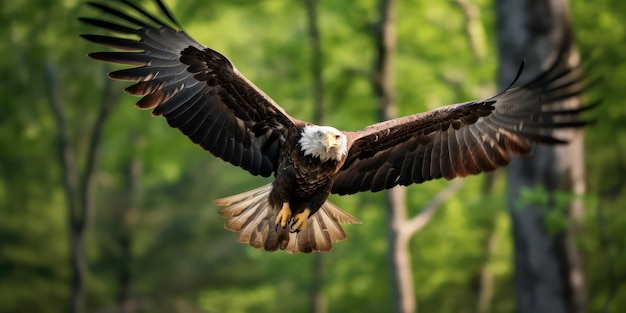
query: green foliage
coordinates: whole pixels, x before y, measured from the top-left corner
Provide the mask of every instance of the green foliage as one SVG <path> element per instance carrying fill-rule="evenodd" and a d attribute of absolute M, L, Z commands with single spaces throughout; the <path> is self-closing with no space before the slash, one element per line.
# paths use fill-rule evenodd
<path fill-rule="evenodd" d="M 583 241 L 589 264 L 588 276 L 590 285 L 592 311 L 619 312 L 626 304 L 625 299 L 626 263 L 626 236 L 622 233 L 626 226 L 626 215 L 622 213 L 625 206 L 626 146 L 626 107 L 622 105 L 624 97 L 623 81 L 626 77 L 626 65 L 623 60 L 626 50 L 626 27 L 623 23 L 626 5 L 623 1 L 607 0 L 592 4 L 581 1 L 573 1 L 572 6 L 575 17 L 576 30 L 582 50 L 588 52 L 592 61 L 589 71 L 601 81 L 590 97 L 603 98 L 605 103 L 599 107 L 595 115 L 601 121 L 587 132 L 588 190 L 592 205 L 588 205 L 587 210 L 586 236 Z"/>
<path fill-rule="evenodd" d="M 145 312 L 249 312 L 303 311 L 308 307 L 312 256 L 258 251 L 237 243 L 234 234 L 223 229 L 223 221 L 210 201 L 268 183 L 211 157 L 157 118 L 133 108 L 136 98 L 123 95 L 106 128 L 96 176 L 97 209 L 87 236 L 88 277 L 87 306 L 93 312 L 114 310 L 120 286 L 120 274 L 127 265 L 131 270 L 131 300 Z M 56 128 L 44 79 L 44 65 L 55 66 L 71 126 L 71 137 L 79 168 L 83 167 L 86 144 L 102 95 L 106 67 L 84 56 L 100 48 L 79 39 L 78 34 L 93 30 L 77 22 L 76 17 L 95 14 L 79 0 L 51 1 L 1 1 L 0 6 L 0 31 L 7 36 L 0 50 L 2 112 L 0 119 L 0 312 L 56 312 L 67 305 L 70 278 L 65 196 L 56 154 Z M 601 0 L 590 2 L 572 0 L 572 13 L 581 50 L 591 55 L 590 76 L 603 78 L 588 98 L 604 97 L 606 103 L 591 114 L 601 121 L 587 131 L 588 189 L 584 198 L 587 209 L 579 245 L 585 250 L 592 311 L 617 312 L 626 305 L 626 235 L 626 216 L 621 208 L 626 207 L 626 106 L 622 106 L 626 76 L 625 1 Z M 497 175 L 493 194 L 483 195 L 484 177 L 470 177 L 465 186 L 410 243 L 418 307 L 424 312 L 477 312 L 477 282 L 483 267 L 494 276 L 494 295 L 490 305 L 495 312 L 515 312 L 510 227 L 504 202 L 505 188 L 503 179 Z M 470 39 L 461 9 L 452 2 L 398 1 L 397 16 L 398 49 L 394 63 L 399 114 L 404 115 L 495 93 L 494 15 L 492 1 L 476 0 L 480 23 Z M 310 65 L 311 54 L 303 3 L 291 1 L 166 1 L 189 34 L 230 57 L 241 71 L 294 116 L 310 120 L 313 110 Z M 376 121 L 376 104 L 371 92 L 370 71 L 373 62 L 372 23 L 378 18 L 375 0 L 339 1 L 324 0 L 319 2 L 327 109 L 326 123 L 356 130 Z M 335 244 L 335 249 L 324 257 L 323 287 L 329 312 L 386 312 L 392 308 L 386 249 L 386 213 L 382 210 L 383 194 L 364 194 L 330 199 L 363 221 L 363 225 L 346 225 L 349 240 Z M 409 215 L 417 214 L 447 182 L 435 181 L 407 188 Z M 547 208 L 548 204 L 558 207 L 575 199 L 571 195 L 554 192 L 551 197 L 539 187 L 527 191 L 521 201 Z M 547 210 L 547 223 L 554 232 L 570 225 L 561 210 Z M 132 161 L 141 163 L 137 192 L 131 192 L 128 170 Z M 125 244 L 130 244 L 130 256 L 126 255 Z M 115 83 L 120 93 L 125 84 Z"/>
<path fill-rule="evenodd" d="M 538 209 L 544 214 L 544 222 L 549 233 L 554 235 L 562 232 L 572 225 L 571 219 L 567 213 L 567 209 L 572 202 L 582 197 L 582 195 L 577 195 L 573 193 L 556 190 L 551 192 L 547 191 L 543 185 L 539 184 L 532 188 L 523 188 L 515 205 L 518 210 L 528 209 L 528 207 L 533 207 Z"/>
<path fill-rule="evenodd" d="M 202 292 L 198 304 L 208 312 L 242 313 L 256 311 L 278 311 L 280 305 L 275 303 L 268 307 L 268 303 L 273 303 L 275 299 L 280 296 L 276 293 L 280 290 L 271 286 L 267 285 L 259 288 L 231 289 L 226 289 L 214 290 Z"/>

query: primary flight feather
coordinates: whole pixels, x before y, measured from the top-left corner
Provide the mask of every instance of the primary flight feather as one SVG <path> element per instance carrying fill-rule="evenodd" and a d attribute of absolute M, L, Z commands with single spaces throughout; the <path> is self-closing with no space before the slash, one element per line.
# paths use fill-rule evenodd
<path fill-rule="evenodd" d="M 194 142 L 214 155 L 255 175 L 276 177 L 272 183 L 244 193 L 214 201 L 217 205 L 225 207 L 219 213 L 227 219 L 224 227 L 238 233 L 237 241 L 270 251 L 281 249 L 291 253 L 322 251 L 330 251 L 332 243 L 346 238 L 341 224 L 353 224 L 361 222 L 326 199 L 330 193 L 343 195 L 364 191 L 378 191 L 400 185 L 408 185 L 442 177 L 449 179 L 491 171 L 510 162 L 510 154 L 529 155 L 535 143 L 563 143 L 551 135 L 551 129 L 585 126 L 588 122 L 579 117 L 579 113 L 593 105 L 577 109 L 556 109 L 551 104 L 578 95 L 583 91 L 579 68 L 563 67 L 565 51 L 548 71 L 521 87 L 511 87 L 490 98 L 446 106 L 435 110 L 378 123 L 359 131 L 342 131 L 329 126 L 317 126 L 290 116 L 268 96 L 242 75 L 227 57 L 197 42 L 185 33 L 161 0 L 156 0 L 162 16 L 157 17 L 127 0 L 121 0 L 118 7 L 97 3 L 88 3 L 109 15 L 113 20 L 81 18 L 83 22 L 125 36 L 119 37 L 89 34 L 81 35 L 84 39 L 125 51 L 90 53 L 90 57 L 103 61 L 138 66 L 109 73 L 109 78 L 136 82 L 125 91 L 142 98 L 136 103 L 140 109 L 152 109 L 153 115 L 164 117 L 171 127 L 177 128 Z M 135 35 L 138 39 L 127 39 L 127 35 Z"/>

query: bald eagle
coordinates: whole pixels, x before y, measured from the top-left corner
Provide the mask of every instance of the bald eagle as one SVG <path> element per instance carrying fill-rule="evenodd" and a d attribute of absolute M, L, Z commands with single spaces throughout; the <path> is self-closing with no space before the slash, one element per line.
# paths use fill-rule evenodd
<path fill-rule="evenodd" d="M 226 218 L 225 228 L 238 233 L 237 241 L 270 251 L 281 249 L 290 253 L 322 251 L 330 251 L 332 243 L 347 238 L 341 224 L 353 224 L 361 222 L 326 199 L 330 194 L 346 195 L 364 191 L 379 191 L 399 185 L 408 185 L 439 178 L 452 179 L 494 170 L 511 162 L 510 154 L 529 155 L 535 143 L 557 144 L 565 142 L 550 135 L 552 129 L 584 126 L 587 122 L 577 114 L 592 106 L 575 109 L 559 109 L 549 104 L 575 96 L 582 92 L 579 68 L 562 68 L 558 60 L 543 74 L 521 87 L 511 86 L 493 97 L 446 106 L 427 112 L 381 122 L 357 131 L 344 131 L 328 126 L 315 125 L 289 115 L 267 95 L 244 77 L 227 57 L 199 43 L 186 34 L 170 12 L 160 0 L 156 0 L 162 16 L 158 17 L 129 1 L 121 0 L 119 8 L 99 3 L 88 3 L 115 19 L 79 18 L 83 22 L 120 35 L 116 36 L 86 34 L 80 35 L 89 41 L 125 51 L 90 53 L 90 57 L 98 60 L 136 66 L 108 73 L 109 78 L 136 82 L 124 90 L 130 94 L 143 97 L 135 104 L 141 109 L 152 109 L 153 116 L 163 116 L 171 127 L 178 129 L 192 141 L 216 156 L 255 175 L 275 177 L 272 183 L 250 191 L 214 201 L 217 205 L 225 207 L 219 213 Z"/>

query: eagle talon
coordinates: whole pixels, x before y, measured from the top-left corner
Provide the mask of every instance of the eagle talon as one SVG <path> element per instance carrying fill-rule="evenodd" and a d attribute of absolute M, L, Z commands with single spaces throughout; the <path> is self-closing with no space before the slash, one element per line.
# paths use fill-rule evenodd
<path fill-rule="evenodd" d="M 295 233 L 297 233 L 305 229 L 306 229 L 309 216 L 310 216 L 310 210 L 306 208 L 303 212 L 296 214 L 292 217 L 290 222 L 289 224 L 289 228 L 290 232 Z"/>
<path fill-rule="evenodd" d="M 284 228 L 286 228 L 288 224 L 288 222 L 292 219 L 291 216 L 291 210 L 288 202 L 284 202 L 282 207 L 280 211 L 279 211 L 275 221 L 277 231 L 280 226 Z"/>

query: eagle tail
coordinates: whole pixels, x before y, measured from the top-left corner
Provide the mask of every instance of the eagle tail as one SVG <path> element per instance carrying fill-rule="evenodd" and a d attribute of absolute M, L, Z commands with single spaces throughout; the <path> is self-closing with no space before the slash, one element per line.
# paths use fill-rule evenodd
<path fill-rule="evenodd" d="M 276 226 L 275 222 L 280 208 L 271 207 L 268 198 L 272 188 L 272 183 L 237 195 L 215 200 L 214 204 L 225 207 L 218 212 L 227 219 L 223 227 L 227 229 L 238 233 L 237 238 L 238 242 L 246 243 L 255 248 L 263 248 L 269 251 L 274 251 L 278 249 L 284 250 L 289 253 L 325 251 L 331 251 L 332 243 L 345 239 L 346 235 L 341 224 L 361 224 L 359 220 L 342 210 L 330 201 L 326 201 L 316 213 L 309 217 L 307 227 L 296 233 L 291 233 L 286 229 Z"/>

